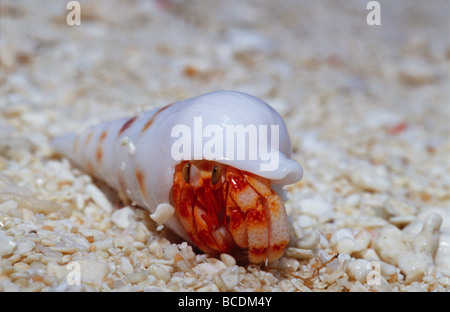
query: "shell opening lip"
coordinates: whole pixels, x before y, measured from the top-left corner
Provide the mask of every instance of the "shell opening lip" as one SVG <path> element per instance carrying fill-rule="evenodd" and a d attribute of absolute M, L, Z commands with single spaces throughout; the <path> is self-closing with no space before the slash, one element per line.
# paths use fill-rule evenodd
<path fill-rule="evenodd" d="M 261 163 L 258 161 L 249 161 L 231 160 L 224 157 L 220 160 L 212 159 L 204 159 L 207 160 L 212 161 L 233 167 L 237 169 L 249 172 L 259 176 L 270 180 L 274 183 L 284 185 L 293 184 L 300 181 L 303 177 L 303 169 L 301 165 L 296 161 L 287 157 L 280 153 L 278 166 L 274 168 L 276 170 L 261 170 Z"/>
<path fill-rule="evenodd" d="M 283 185 L 292 184 L 300 181 L 303 177 L 303 169 L 301 165 L 297 162 L 293 160 L 290 159 L 289 158 L 285 164 L 286 166 L 277 174 L 282 177 L 275 179 L 271 179 L 274 183 Z"/>

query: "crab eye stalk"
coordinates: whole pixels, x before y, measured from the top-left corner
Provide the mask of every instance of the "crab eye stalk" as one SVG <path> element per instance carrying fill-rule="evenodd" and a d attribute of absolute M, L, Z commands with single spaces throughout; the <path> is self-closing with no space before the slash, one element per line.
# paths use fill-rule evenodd
<path fill-rule="evenodd" d="M 211 184 L 214 185 L 219 181 L 221 177 L 221 173 L 220 166 L 216 165 L 215 164 L 212 170 L 211 179 Z"/>
<path fill-rule="evenodd" d="M 182 176 L 185 182 L 188 183 L 190 182 L 190 172 L 191 164 L 188 162 L 184 164 L 182 171 Z"/>

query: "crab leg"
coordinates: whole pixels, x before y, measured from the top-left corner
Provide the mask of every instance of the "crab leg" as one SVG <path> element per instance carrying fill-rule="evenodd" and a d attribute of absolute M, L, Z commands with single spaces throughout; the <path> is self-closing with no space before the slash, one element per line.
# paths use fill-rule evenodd
<path fill-rule="evenodd" d="M 184 184 L 182 181 L 181 172 L 180 170 L 176 170 L 174 179 L 175 183 L 172 189 L 173 194 L 174 206 L 177 211 L 180 221 L 187 233 L 192 242 L 201 249 L 206 252 L 213 254 L 216 253 L 209 246 L 199 239 L 198 232 L 195 224 L 194 209 L 194 191 L 192 186 L 188 184 Z"/>
<path fill-rule="evenodd" d="M 234 200 L 233 200 L 230 195 L 227 199 L 226 213 L 229 219 L 228 227 L 237 246 L 238 246 L 242 249 L 248 249 L 248 239 L 247 228 L 245 220 L 246 216 L 236 204 Z"/>
<path fill-rule="evenodd" d="M 259 200 L 257 206 L 253 209 L 249 210 L 247 214 L 246 220 L 248 235 L 249 252 L 248 257 L 250 262 L 255 263 L 259 263 L 264 262 L 267 257 L 270 242 L 269 241 L 270 224 L 268 218 L 264 204 L 262 200 Z"/>
<path fill-rule="evenodd" d="M 227 199 L 227 214 L 230 218 L 229 227 L 231 234 L 239 247 L 249 249 L 249 261 L 255 263 L 263 262 L 264 260 L 273 261 L 281 256 L 289 240 L 287 217 L 285 211 L 284 206 L 279 196 L 271 190 L 270 183 L 268 180 L 249 173 L 244 173 L 231 167 L 227 171 L 227 179 L 229 182 L 229 195 Z"/>
<path fill-rule="evenodd" d="M 267 199 L 267 207 L 269 212 L 270 224 L 270 243 L 268 255 L 268 261 L 270 262 L 277 259 L 281 257 L 284 252 L 285 248 L 289 242 L 288 222 L 286 212 L 284 206 L 280 197 L 275 192 Z"/>

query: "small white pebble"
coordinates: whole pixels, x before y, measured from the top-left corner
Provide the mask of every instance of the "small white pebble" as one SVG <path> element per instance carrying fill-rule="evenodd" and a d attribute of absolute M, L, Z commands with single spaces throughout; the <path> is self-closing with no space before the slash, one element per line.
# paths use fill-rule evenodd
<path fill-rule="evenodd" d="M 8 255 L 12 253 L 17 246 L 17 243 L 14 242 L 13 238 L 0 232 L 0 257 L 3 257 Z"/>
<path fill-rule="evenodd" d="M 351 230 L 345 228 L 337 230 L 335 233 L 334 232 L 330 240 L 331 244 L 335 245 L 339 241 L 345 238 L 353 239 L 354 237 L 351 231 Z"/>
<path fill-rule="evenodd" d="M 397 275 L 400 273 L 400 269 L 394 266 L 383 261 L 377 261 L 380 263 L 381 271 L 384 277 L 387 278 L 388 278 L 395 274 Z"/>
<path fill-rule="evenodd" d="M 23 271 L 28 270 L 29 266 L 28 264 L 22 262 L 19 262 L 15 263 L 13 267 L 17 270 L 19 271 Z"/>
<path fill-rule="evenodd" d="M 215 284 L 209 284 L 196 290 L 198 292 L 218 292 L 219 290 Z"/>
<path fill-rule="evenodd" d="M 156 231 L 160 232 L 161 231 L 164 229 L 164 225 L 158 225 L 156 229 Z"/>
<path fill-rule="evenodd" d="M 296 259 L 288 257 L 282 257 L 279 261 L 277 266 L 281 269 L 289 272 L 293 272 L 297 271 L 300 267 L 300 263 L 299 260 L 304 260 L 302 259 Z"/>
<path fill-rule="evenodd" d="M 312 231 L 308 233 L 303 237 L 301 238 L 296 241 L 296 247 L 300 248 L 301 249 L 313 249 L 318 245 L 320 241 L 320 237 L 318 233 L 316 231 Z"/>
<path fill-rule="evenodd" d="M 302 260 L 303 259 L 310 259 L 314 257 L 314 253 L 311 250 L 288 247 L 285 254 L 288 257 L 290 257 Z"/>
<path fill-rule="evenodd" d="M 73 182 L 75 178 L 73 174 L 69 171 L 67 170 L 63 170 L 58 173 L 58 178 L 63 181 L 68 181 Z"/>
<path fill-rule="evenodd" d="M 239 281 L 239 276 L 238 269 L 236 266 L 232 266 L 234 267 L 229 268 L 224 272 L 220 275 L 221 279 L 226 286 L 226 289 L 229 291 L 233 289 L 237 285 Z"/>
<path fill-rule="evenodd" d="M 134 237 L 133 237 L 129 234 L 123 234 L 125 235 L 116 236 L 113 241 L 115 247 L 122 248 L 129 245 L 130 244 L 134 241 Z"/>
<path fill-rule="evenodd" d="M 17 242 L 17 248 L 14 252 L 14 254 L 22 255 L 32 250 L 37 245 L 32 240 L 26 239 L 22 239 Z"/>
<path fill-rule="evenodd" d="M 154 241 L 150 243 L 149 247 L 149 251 L 153 254 L 159 259 L 161 259 L 164 255 L 164 253 L 159 242 L 158 241 Z"/>
<path fill-rule="evenodd" d="M 363 248 L 358 244 L 355 240 L 347 238 L 344 238 L 337 242 L 336 249 L 339 253 L 344 254 L 350 255 L 356 252 L 362 251 Z"/>
<path fill-rule="evenodd" d="M 160 266 L 158 265 L 151 265 L 149 268 L 149 273 L 153 275 L 157 278 L 166 282 L 167 282 L 170 280 L 171 276 L 171 274 Z"/>
<path fill-rule="evenodd" d="M 130 224 L 130 220 L 134 214 L 135 213 L 134 209 L 128 206 L 122 208 L 117 210 L 112 214 L 111 219 L 118 227 L 122 229 L 126 229 L 128 228 Z"/>
<path fill-rule="evenodd" d="M 113 247 L 113 239 L 111 238 L 107 238 L 107 239 L 96 241 L 92 244 L 96 249 L 98 251 L 105 251 Z"/>
<path fill-rule="evenodd" d="M 448 232 L 442 232 L 440 236 L 440 241 L 438 249 L 435 255 L 435 264 L 440 271 L 448 276 L 450 276 L 450 233 Z"/>
<path fill-rule="evenodd" d="M 172 217 L 175 211 L 174 207 L 167 203 L 163 203 L 159 205 L 158 205 L 154 213 L 150 215 L 150 218 L 160 225 L 162 224 Z"/>
<path fill-rule="evenodd" d="M 339 253 L 344 254 L 351 255 L 352 253 L 361 251 L 364 249 L 356 240 L 351 230 L 347 229 L 344 228 L 337 231 L 332 235 L 331 239 L 331 243 L 333 246 L 334 244 L 336 249 Z"/>
<path fill-rule="evenodd" d="M 347 196 L 345 199 L 345 204 L 351 207 L 358 207 L 361 201 L 361 195 L 359 194 L 354 194 Z"/>
<path fill-rule="evenodd" d="M 372 292 L 374 290 L 380 292 L 391 292 L 393 291 L 388 282 L 382 277 L 380 277 L 380 282 L 379 284 L 375 283 L 375 285 L 371 287 Z"/>
<path fill-rule="evenodd" d="M 136 240 L 141 243 L 146 243 L 151 234 L 150 230 L 148 229 L 144 223 L 140 222 L 133 222 L 134 234 Z"/>
<path fill-rule="evenodd" d="M 179 260 L 181 261 L 177 261 L 175 264 L 178 268 L 185 272 L 188 272 L 192 271 L 192 265 L 188 262 L 190 261 L 184 260 Z"/>
<path fill-rule="evenodd" d="M 91 258 L 85 258 L 83 259 L 76 260 L 80 265 L 80 271 L 82 280 L 91 281 L 96 282 L 96 284 L 100 284 L 110 271 L 109 267 L 107 263 L 100 262 L 95 259 Z M 68 272 L 64 266 L 65 274 Z"/>
<path fill-rule="evenodd" d="M 413 244 L 414 250 L 417 252 L 423 252 L 428 253 L 432 255 L 434 254 L 438 246 L 439 242 L 439 229 L 442 223 L 442 218 L 439 214 L 435 213 L 430 213 L 423 223 L 423 228 L 421 232 L 415 237 Z"/>
<path fill-rule="evenodd" d="M 124 276 L 123 280 L 129 283 L 134 284 L 147 280 L 147 276 L 149 276 L 144 272 L 133 272 Z"/>
<path fill-rule="evenodd" d="M 113 211 L 112 210 L 112 206 L 108 199 L 106 197 L 96 186 L 92 184 L 88 184 L 86 187 L 86 191 L 92 200 L 102 209 L 107 212 Z"/>
<path fill-rule="evenodd" d="M 309 216 L 307 215 L 302 215 L 298 216 L 295 222 L 301 227 L 304 228 L 313 227 L 317 225 L 317 221 Z"/>
<path fill-rule="evenodd" d="M 302 199 L 299 203 L 300 207 L 300 211 L 305 214 L 317 218 L 321 222 L 326 222 L 330 220 L 334 217 L 333 206 L 327 202 L 321 199 L 309 198 L 305 198 L 307 199 Z"/>
<path fill-rule="evenodd" d="M 44 180 L 41 178 L 37 178 L 36 180 L 36 184 L 39 186 L 43 186 L 44 184 Z"/>
<path fill-rule="evenodd" d="M 226 268 L 222 262 L 222 266 L 215 264 L 217 263 L 211 263 L 205 262 L 197 265 L 193 268 L 193 271 L 198 275 L 203 277 L 207 276 L 211 276 L 216 273 L 225 268 Z"/>
<path fill-rule="evenodd" d="M 11 200 L 7 200 L 2 203 L 0 203 L 0 212 L 6 214 L 8 214 L 10 210 L 13 210 L 17 208 L 18 207 L 18 203 L 14 200 L 10 199 Z"/>
<path fill-rule="evenodd" d="M 82 210 L 84 208 L 85 204 L 85 197 L 81 194 L 77 194 L 75 198 L 76 205 L 77 209 Z"/>
<path fill-rule="evenodd" d="M 411 216 L 416 214 L 417 210 L 412 204 L 410 204 L 403 200 L 401 200 L 394 198 L 389 198 L 384 206 L 384 208 L 390 215 L 397 216 Z"/>
<path fill-rule="evenodd" d="M 350 177 L 353 183 L 358 187 L 364 190 L 378 192 L 387 192 L 391 186 L 390 182 L 387 178 L 383 172 L 379 172 L 376 170 L 370 171 L 365 169 L 364 167 L 359 170 L 355 170 L 351 171 Z"/>
<path fill-rule="evenodd" d="M 21 288 L 19 285 L 17 285 L 7 279 L 4 279 L 0 281 L 0 287 L 2 290 L 2 292 L 20 292 Z"/>
<path fill-rule="evenodd" d="M 368 231 L 364 230 L 360 230 L 355 236 L 355 242 L 361 246 L 361 248 L 366 249 L 369 245 L 371 241 L 372 238 L 370 233 Z"/>
<path fill-rule="evenodd" d="M 172 244 L 170 245 L 164 249 L 164 259 L 169 260 L 170 260 L 174 259 L 177 253 L 179 253 L 179 250 L 177 245 L 176 244 Z"/>
<path fill-rule="evenodd" d="M 236 261 L 234 257 L 228 254 L 221 254 L 220 257 L 221 261 L 228 267 L 230 267 L 236 265 Z"/>
<path fill-rule="evenodd" d="M 121 259 L 121 263 L 119 267 L 120 271 L 125 274 L 129 274 L 133 273 L 134 270 L 132 265 L 128 258 L 126 257 L 122 257 Z"/>
<path fill-rule="evenodd" d="M 295 290 L 295 288 L 293 286 L 291 281 L 286 279 L 280 282 L 280 287 L 283 292 L 291 292 Z"/>
<path fill-rule="evenodd" d="M 357 259 L 353 261 L 349 261 L 346 266 L 346 271 L 349 276 L 353 279 L 363 284 L 368 280 L 369 274 L 372 270 L 372 267 L 370 266 L 370 262 L 369 260 L 361 259 Z"/>
<path fill-rule="evenodd" d="M 369 292 L 369 290 L 359 282 L 355 282 L 357 283 L 353 284 L 349 290 L 351 292 Z"/>
<path fill-rule="evenodd" d="M 139 241 L 136 241 L 132 243 L 132 246 L 139 250 L 143 250 L 141 249 L 145 248 L 145 244 Z"/>

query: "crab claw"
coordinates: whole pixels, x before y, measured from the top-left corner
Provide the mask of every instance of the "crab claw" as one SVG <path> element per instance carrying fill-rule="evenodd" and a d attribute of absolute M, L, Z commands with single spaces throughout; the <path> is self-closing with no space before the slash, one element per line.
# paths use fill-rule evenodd
<path fill-rule="evenodd" d="M 245 254 L 246 262 L 253 263 L 271 262 L 281 257 L 289 241 L 288 223 L 286 214 L 282 200 L 276 192 L 272 190 L 270 180 L 258 176 L 232 167 L 210 161 L 185 161 L 176 166 L 172 191 L 174 206 L 181 223 L 193 244 L 208 254 L 215 255 L 222 253 L 229 253 L 241 260 Z"/>

